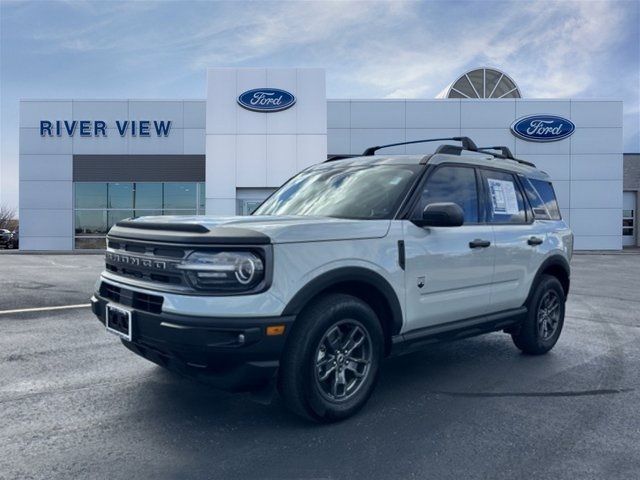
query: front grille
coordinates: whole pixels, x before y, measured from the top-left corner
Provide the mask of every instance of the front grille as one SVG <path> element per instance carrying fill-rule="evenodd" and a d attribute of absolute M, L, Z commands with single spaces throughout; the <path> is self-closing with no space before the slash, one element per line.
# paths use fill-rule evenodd
<path fill-rule="evenodd" d="M 100 289 L 100 295 L 105 298 L 121 304 L 127 306 L 150 313 L 159 314 L 162 310 L 163 296 L 151 295 L 134 291 L 102 282 Z"/>
<path fill-rule="evenodd" d="M 188 255 L 189 251 L 183 247 L 175 246 L 155 245 L 151 243 L 116 239 L 108 239 L 107 245 L 108 249 L 105 264 L 106 270 L 116 275 L 145 282 L 185 288 L 188 284 L 182 272 L 176 269 L 176 265 Z"/>

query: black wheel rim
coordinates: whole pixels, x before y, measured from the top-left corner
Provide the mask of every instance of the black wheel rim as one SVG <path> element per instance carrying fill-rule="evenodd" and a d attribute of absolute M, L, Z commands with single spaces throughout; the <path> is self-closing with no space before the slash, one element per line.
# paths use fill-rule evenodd
<path fill-rule="evenodd" d="M 358 392 L 367 379 L 371 369 L 372 353 L 372 342 L 368 331 L 359 321 L 348 319 L 339 322 L 329 328 L 322 337 L 317 347 L 314 359 L 315 381 L 322 396 L 332 402 L 341 402 L 349 400 Z"/>
<path fill-rule="evenodd" d="M 560 322 L 561 304 L 559 295 L 554 290 L 548 290 L 542 297 L 539 304 L 537 317 L 538 335 L 541 340 L 546 341 L 552 338 L 555 334 L 558 328 Z"/>

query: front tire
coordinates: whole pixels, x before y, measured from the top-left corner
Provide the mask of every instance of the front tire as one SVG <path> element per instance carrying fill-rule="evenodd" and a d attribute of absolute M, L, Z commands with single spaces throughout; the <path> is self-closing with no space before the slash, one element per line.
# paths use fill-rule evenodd
<path fill-rule="evenodd" d="M 324 423 L 341 420 L 354 414 L 364 406 L 376 386 L 384 345 L 383 333 L 379 319 L 369 305 L 355 297 L 343 294 L 330 294 L 320 298 L 303 311 L 295 323 L 287 342 L 280 366 L 278 387 L 286 405 L 297 414 Z"/>
<path fill-rule="evenodd" d="M 544 274 L 540 279 L 527 305 L 528 309 L 526 318 L 522 323 L 517 332 L 512 333 L 512 339 L 516 346 L 526 354 L 539 355 L 546 353 L 554 347 L 561 333 L 564 322 L 566 297 L 562 285 L 556 277 Z"/>

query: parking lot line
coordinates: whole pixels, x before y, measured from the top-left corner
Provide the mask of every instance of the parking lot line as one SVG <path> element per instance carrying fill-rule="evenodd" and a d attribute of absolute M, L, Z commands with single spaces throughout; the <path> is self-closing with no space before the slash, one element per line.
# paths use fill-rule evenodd
<path fill-rule="evenodd" d="M 90 307 L 90 304 L 80 304 L 59 306 L 45 307 L 18 309 L 0 311 L 0 315 L 9 314 L 21 313 L 34 312 L 69 309 Z"/>

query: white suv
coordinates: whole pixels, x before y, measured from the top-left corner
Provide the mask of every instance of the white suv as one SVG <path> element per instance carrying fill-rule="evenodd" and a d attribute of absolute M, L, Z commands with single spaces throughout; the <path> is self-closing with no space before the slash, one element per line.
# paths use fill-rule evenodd
<path fill-rule="evenodd" d="M 478 148 L 466 136 L 448 139 L 462 142 L 462 147 L 442 144 L 433 155 L 374 155 L 381 147 L 372 147 L 359 157 L 335 157 L 299 173 L 268 198 L 251 217 L 150 217 L 120 222 L 109 231 L 105 270 L 99 280 L 92 302 L 94 313 L 130 350 L 162 366 L 234 391 L 276 386 L 292 411 L 318 421 L 333 421 L 350 416 L 364 405 L 375 386 L 383 357 L 411 351 L 431 343 L 496 331 L 509 333 L 517 347 L 527 354 L 544 354 L 554 346 L 562 329 L 569 285 L 573 235 L 561 217 L 549 176 L 530 163 L 514 158 L 505 147 Z"/>

